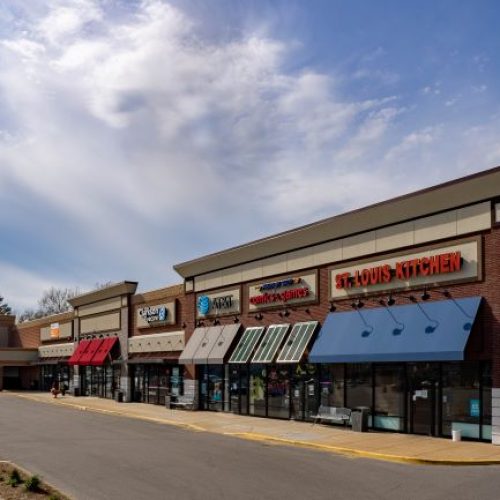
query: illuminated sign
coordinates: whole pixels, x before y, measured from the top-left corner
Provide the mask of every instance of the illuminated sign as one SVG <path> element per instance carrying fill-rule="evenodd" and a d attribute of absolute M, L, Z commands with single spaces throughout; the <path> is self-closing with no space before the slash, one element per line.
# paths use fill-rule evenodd
<path fill-rule="evenodd" d="M 163 304 L 162 306 L 144 307 L 139 310 L 139 314 L 143 320 L 144 320 L 148 323 L 159 322 L 166 322 L 168 315 L 168 310 Z"/>
<path fill-rule="evenodd" d="M 197 307 L 200 314 L 205 315 L 209 314 L 211 310 L 212 311 L 228 310 L 233 308 L 233 296 L 231 295 L 222 296 L 211 298 L 205 295 L 201 295 L 198 299 Z"/>
<path fill-rule="evenodd" d="M 240 300 L 240 296 L 239 289 L 207 294 L 201 294 L 197 296 L 196 304 L 197 316 L 200 318 L 208 316 L 214 316 L 228 314 L 235 314 L 240 312 L 239 306 Z"/>
<path fill-rule="evenodd" d="M 452 243 L 429 246 L 421 250 L 416 250 L 406 253 L 400 252 L 369 261 L 360 261 L 332 267 L 329 274 L 330 284 L 330 299 L 341 299 L 361 294 L 385 292 L 431 286 L 438 286 L 450 283 L 473 281 L 480 279 L 482 275 L 481 258 L 481 239 L 475 237 Z"/>
<path fill-rule="evenodd" d="M 316 287 L 317 275 L 315 273 L 308 275 L 288 277 L 269 282 L 261 283 L 249 286 L 249 310 L 261 309 L 267 307 L 275 307 L 287 304 L 298 304 L 306 302 L 312 302 L 316 300 Z"/>
<path fill-rule="evenodd" d="M 379 265 L 372 267 L 367 267 L 350 272 L 339 273 L 335 275 L 335 287 L 338 289 L 364 287 L 386 283 L 390 283 L 393 279 L 405 281 L 415 278 L 440 274 L 445 274 L 459 272 L 462 268 L 462 259 L 460 251 L 456 251 L 418 258 L 406 260 L 396 261 L 393 265 L 387 264 Z"/>
<path fill-rule="evenodd" d="M 59 323 L 52 323 L 50 326 L 50 338 L 52 339 L 56 339 L 60 337 L 60 327 Z"/>

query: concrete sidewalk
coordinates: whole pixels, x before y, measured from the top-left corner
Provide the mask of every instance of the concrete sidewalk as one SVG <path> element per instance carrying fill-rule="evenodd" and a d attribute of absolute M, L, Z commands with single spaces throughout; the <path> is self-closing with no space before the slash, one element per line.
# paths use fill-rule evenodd
<path fill-rule="evenodd" d="M 353 432 L 349 429 L 302 422 L 252 417 L 223 413 L 177 410 L 170 410 L 160 406 L 137 403 L 118 403 L 112 400 L 89 397 L 76 398 L 71 396 L 53 398 L 49 393 L 31 392 L 9 392 L 2 394 L 30 399 L 38 402 L 71 407 L 85 411 L 94 411 L 113 415 L 146 420 L 162 424 L 178 426 L 194 431 L 215 433 L 273 444 L 298 446 L 354 456 L 393 461 L 422 464 L 453 465 L 487 465 L 500 464 L 500 448 L 487 443 L 467 442 L 453 442 L 447 439 L 401 434 L 376 432 L 362 433 Z"/>

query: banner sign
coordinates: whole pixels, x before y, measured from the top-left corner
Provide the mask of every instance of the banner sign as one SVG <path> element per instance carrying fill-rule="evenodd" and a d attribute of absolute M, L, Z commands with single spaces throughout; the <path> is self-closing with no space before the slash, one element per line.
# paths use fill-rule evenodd
<path fill-rule="evenodd" d="M 50 326 L 50 338 L 53 339 L 58 339 L 60 336 L 60 326 L 58 322 L 56 323 L 52 323 Z"/>

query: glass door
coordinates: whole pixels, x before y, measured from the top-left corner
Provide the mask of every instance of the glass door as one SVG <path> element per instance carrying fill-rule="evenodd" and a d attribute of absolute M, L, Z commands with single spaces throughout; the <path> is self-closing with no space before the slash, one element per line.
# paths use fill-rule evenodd
<path fill-rule="evenodd" d="M 209 375 L 208 380 L 208 400 L 209 410 L 219 411 L 223 411 L 224 391 L 224 365 L 208 365 L 208 371 Z"/>
<path fill-rule="evenodd" d="M 408 365 L 409 373 L 409 406 L 410 424 L 409 429 L 410 433 L 435 436 L 437 425 L 436 399 L 439 377 L 438 366 L 430 363 L 417 363 Z"/>
<path fill-rule="evenodd" d="M 312 415 L 316 414 L 318 404 L 317 400 L 319 396 L 317 371 L 315 365 L 293 365 L 293 372 L 292 401 L 291 418 L 297 420 L 309 420 Z"/>
<path fill-rule="evenodd" d="M 268 416 L 271 417 L 287 419 L 290 418 L 290 374 L 288 365 L 273 365 L 269 368 L 268 381 L 268 388 L 267 392 L 268 396 Z"/>
<path fill-rule="evenodd" d="M 238 414 L 240 413 L 240 374 L 239 365 L 229 365 L 230 367 L 229 377 L 230 407 L 231 412 Z"/>
<path fill-rule="evenodd" d="M 158 404 L 165 406 L 167 397 L 171 396 L 170 395 L 170 367 L 166 366 L 161 366 L 157 369 L 159 369 L 159 373 L 158 378 L 159 382 L 158 387 L 158 391 L 159 395 Z"/>

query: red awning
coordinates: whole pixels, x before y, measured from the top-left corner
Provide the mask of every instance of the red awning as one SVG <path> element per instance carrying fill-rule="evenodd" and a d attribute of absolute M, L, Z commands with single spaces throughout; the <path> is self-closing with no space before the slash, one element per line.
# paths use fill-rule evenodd
<path fill-rule="evenodd" d="M 81 357 L 85 352 L 89 346 L 91 342 L 90 340 L 82 340 L 73 354 L 68 360 L 68 364 L 72 366 L 80 364 L 79 363 L 79 361 Z"/>
<path fill-rule="evenodd" d="M 108 337 L 103 340 L 95 354 L 91 360 L 90 365 L 95 366 L 99 366 L 103 365 L 108 355 L 115 344 L 118 340 L 118 337 Z"/>
<path fill-rule="evenodd" d="M 84 366 L 92 364 L 90 363 L 93 357 L 103 342 L 103 339 L 94 339 L 90 341 L 90 344 L 86 351 L 85 351 L 81 357 L 78 362 L 79 365 L 83 365 Z"/>

